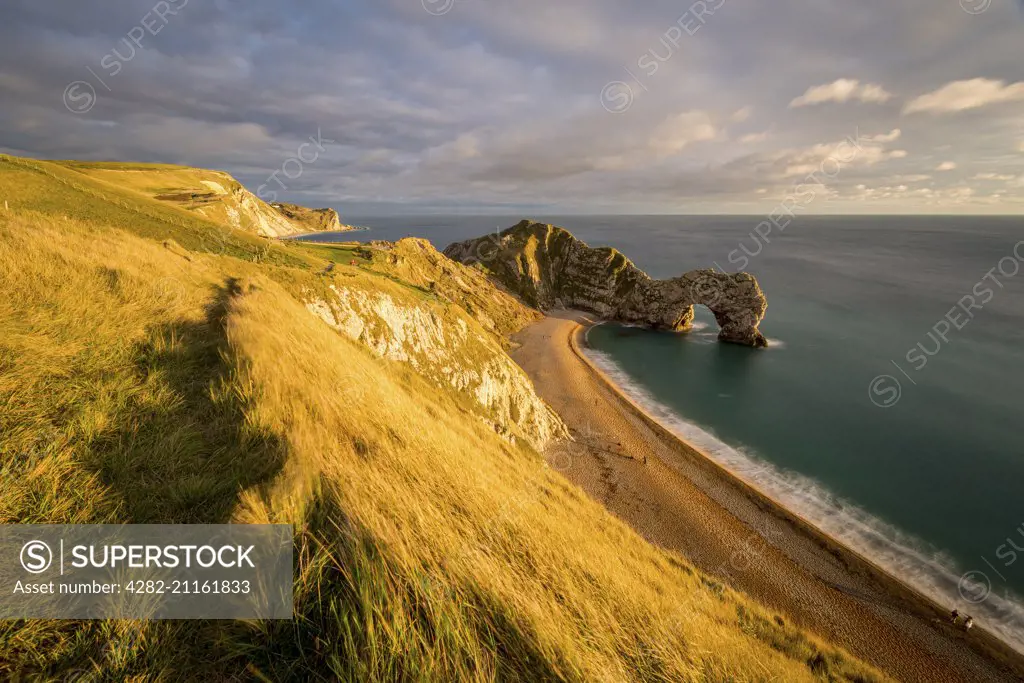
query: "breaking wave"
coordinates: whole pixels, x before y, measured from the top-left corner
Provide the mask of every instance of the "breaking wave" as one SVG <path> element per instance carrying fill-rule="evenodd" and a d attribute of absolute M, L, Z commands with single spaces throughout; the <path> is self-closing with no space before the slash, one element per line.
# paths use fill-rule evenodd
<path fill-rule="evenodd" d="M 686 420 L 660 401 L 634 380 L 607 354 L 587 347 L 584 352 L 622 391 L 662 426 L 785 508 L 796 513 L 832 538 L 862 555 L 939 604 L 971 614 L 979 625 L 995 634 L 1019 651 L 1024 652 L 1024 601 L 1008 591 L 998 595 L 989 574 L 994 568 L 983 565 L 962 572 L 950 556 L 838 496 L 813 479 L 775 466 L 748 449 L 728 445 L 709 430 Z"/>

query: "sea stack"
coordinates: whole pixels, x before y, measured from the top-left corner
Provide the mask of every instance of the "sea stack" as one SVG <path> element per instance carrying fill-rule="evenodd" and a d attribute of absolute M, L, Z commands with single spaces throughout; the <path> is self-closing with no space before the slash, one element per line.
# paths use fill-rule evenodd
<path fill-rule="evenodd" d="M 764 348 L 768 342 L 758 329 L 767 307 L 767 301 L 756 279 L 748 273 L 723 273 L 710 269 L 694 270 L 672 279 L 654 280 L 618 251 L 610 247 L 592 248 L 562 228 L 525 220 L 505 231 L 449 245 L 444 252 L 449 258 L 468 265 L 480 264 L 493 279 L 527 303 L 543 311 L 561 308 L 574 308 L 591 312 L 607 320 L 640 325 L 659 330 L 686 331 L 692 326 L 694 304 L 702 304 L 713 312 L 720 328 L 719 341 Z"/>

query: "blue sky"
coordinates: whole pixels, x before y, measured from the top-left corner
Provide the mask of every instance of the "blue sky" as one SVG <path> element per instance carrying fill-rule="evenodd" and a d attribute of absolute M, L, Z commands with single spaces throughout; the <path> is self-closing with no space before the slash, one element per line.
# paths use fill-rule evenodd
<path fill-rule="evenodd" d="M 349 214 L 429 212 L 564 213 L 761 213 L 785 203 L 805 213 L 867 212 L 1020 213 L 1024 203 L 1024 24 L 1019 3 L 1009 0 L 777 0 L 771 3 L 740 0 L 613 2 L 609 0 L 411 0 L 270 2 L 266 0 L 108 0 L 101 2 L 5 0 L 0 16 L 0 150 L 41 157 L 157 161 L 226 169 L 255 191 L 312 136 L 322 141 L 314 160 L 273 188 L 281 199 L 339 208 Z"/>

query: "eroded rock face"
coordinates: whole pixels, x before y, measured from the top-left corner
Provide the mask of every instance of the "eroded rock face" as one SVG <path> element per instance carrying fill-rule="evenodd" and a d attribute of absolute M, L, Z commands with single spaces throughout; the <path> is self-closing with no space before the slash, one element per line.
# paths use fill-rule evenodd
<path fill-rule="evenodd" d="M 327 231 L 336 232 L 353 230 L 352 226 L 344 225 L 340 222 L 340 217 L 336 210 L 329 208 L 314 209 L 288 203 L 278 202 L 270 205 L 287 218 L 292 221 L 308 228 L 308 232 L 318 232 Z"/>
<path fill-rule="evenodd" d="M 497 281 L 531 305 L 543 310 L 558 308 L 576 308 L 592 312 L 606 319 L 666 330 L 685 331 L 691 326 L 694 317 L 693 304 L 703 304 L 713 312 L 720 327 L 719 340 L 756 347 L 767 346 L 767 341 L 758 329 L 767 307 L 767 301 L 755 278 L 747 273 L 727 274 L 708 269 L 691 271 L 679 277 L 663 280 L 653 280 L 618 251 L 609 247 L 592 248 L 563 229 L 530 221 L 523 221 L 503 232 L 449 245 L 444 252 L 449 258 L 469 265 L 481 264 Z"/>
<path fill-rule="evenodd" d="M 386 289 L 373 277 L 338 277 L 322 291 L 306 293 L 306 309 L 347 337 L 368 347 L 376 356 L 407 365 L 435 385 L 452 390 L 470 400 L 479 416 L 501 436 L 513 442 L 523 439 L 539 450 L 569 434 L 558 415 L 537 395 L 528 376 L 505 352 L 503 336 L 538 318 L 538 314 L 492 284 L 478 272 L 443 257 L 425 240 L 406 239 L 396 243 L 372 242 L 370 248 L 381 251 L 388 262 L 383 272 L 402 283 Z"/>

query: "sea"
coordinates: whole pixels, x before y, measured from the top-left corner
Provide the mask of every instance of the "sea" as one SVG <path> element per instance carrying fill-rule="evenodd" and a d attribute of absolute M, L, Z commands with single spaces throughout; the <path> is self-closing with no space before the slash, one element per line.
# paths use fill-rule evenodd
<path fill-rule="evenodd" d="M 1024 652 L 1024 218 L 943 216 L 799 216 L 777 226 L 763 216 L 531 216 L 565 228 L 592 246 L 615 246 L 654 278 L 667 278 L 701 267 L 756 275 L 769 302 L 761 329 L 771 344 L 766 350 L 717 343 L 715 317 L 700 305 L 692 332 L 672 334 L 607 323 L 589 330 L 589 354 L 619 386 L 665 426 L 757 488 L 951 610 L 956 608 Z M 409 236 L 425 237 L 437 247 L 513 226 L 521 217 L 463 216 L 345 218 L 369 230 L 310 237 L 317 240 L 394 240 Z"/>

